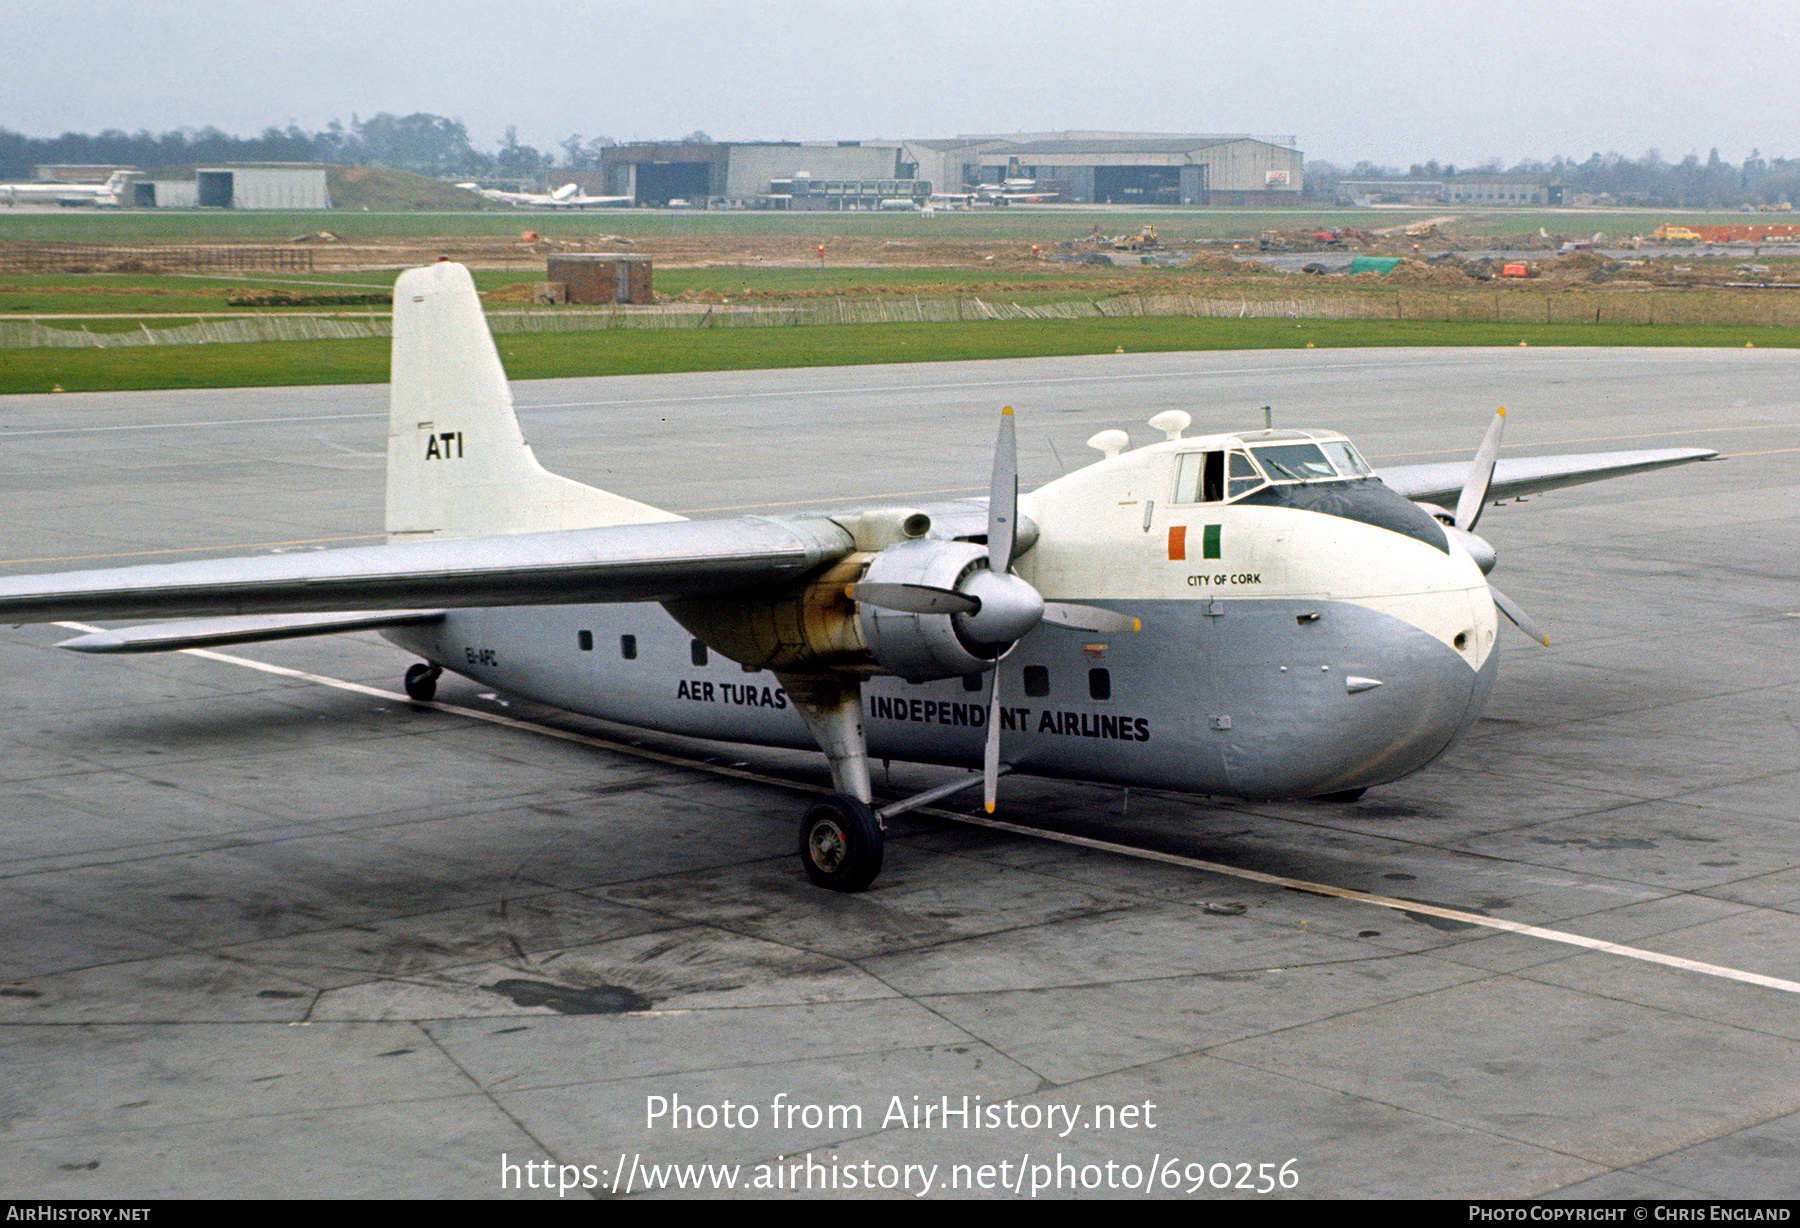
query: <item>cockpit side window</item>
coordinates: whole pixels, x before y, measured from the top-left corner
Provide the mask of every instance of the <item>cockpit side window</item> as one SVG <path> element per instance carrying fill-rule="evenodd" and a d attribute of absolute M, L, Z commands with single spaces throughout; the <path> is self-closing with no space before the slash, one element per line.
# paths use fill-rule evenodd
<path fill-rule="evenodd" d="M 1219 502 L 1225 498 L 1225 453 L 1221 451 L 1183 453 L 1179 456 L 1175 500 L 1176 503 Z"/>
<path fill-rule="evenodd" d="M 1247 454 L 1239 451 L 1231 451 L 1228 458 L 1228 478 L 1226 492 L 1226 499 L 1235 499 L 1256 489 L 1265 484 L 1265 479 Z"/>

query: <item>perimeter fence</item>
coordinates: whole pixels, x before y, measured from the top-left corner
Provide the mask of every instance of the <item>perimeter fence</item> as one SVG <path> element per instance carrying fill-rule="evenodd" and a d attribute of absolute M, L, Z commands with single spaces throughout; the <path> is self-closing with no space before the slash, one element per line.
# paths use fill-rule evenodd
<path fill-rule="evenodd" d="M 1502 292 L 1385 293 L 1285 299 L 1216 298 L 1182 294 L 1134 295 L 1030 305 L 991 302 L 977 298 L 892 298 L 810 300 L 789 304 L 669 304 L 586 310 L 526 308 L 490 310 L 487 318 L 494 334 L 580 333 L 618 329 L 687 329 L 1030 320 L 1069 320 L 1153 317 L 1516 322 L 1521 323 L 1800 326 L 1800 297 L 1780 292 L 1531 293 L 1511 290 Z M 90 324 L 100 321 L 0 320 L 0 348 L 141 346 L 391 337 L 390 314 L 276 313 L 207 318 L 176 326 L 96 330 Z"/>
<path fill-rule="evenodd" d="M 0 242 L 0 273 L 73 273 L 171 271 L 314 271 L 314 250 L 304 246 L 209 245 L 203 246 L 124 246 L 29 242 Z"/>

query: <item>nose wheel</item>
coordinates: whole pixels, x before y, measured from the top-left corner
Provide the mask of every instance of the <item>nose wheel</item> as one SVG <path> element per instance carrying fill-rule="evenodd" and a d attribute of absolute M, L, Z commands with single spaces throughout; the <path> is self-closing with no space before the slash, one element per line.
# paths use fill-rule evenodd
<path fill-rule="evenodd" d="M 820 886 L 844 892 L 858 892 L 867 888 L 882 868 L 884 834 L 870 806 L 851 796 L 836 793 L 811 804 L 805 812 L 799 828 L 799 856 L 810 880 Z"/>
<path fill-rule="evenodd" d="M 440 666 L 430 664 L 420 663 L 409 667 L 404 676 L 403 685 L 408 697 L 419 702 L 429 702 L 434 698 L 438 679 L 443 672 Z"/>

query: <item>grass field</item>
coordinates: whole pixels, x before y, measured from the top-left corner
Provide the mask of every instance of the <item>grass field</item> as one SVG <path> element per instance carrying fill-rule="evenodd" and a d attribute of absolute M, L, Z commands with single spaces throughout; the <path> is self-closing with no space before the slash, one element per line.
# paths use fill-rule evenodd
<path fill-rule="evenodd" d="M 325 228 L 346 239 L 446 236 L 508 236 L 530 229 L 548 237 L 571 238 L 610 234 L 639 239 L 677 235 L 982 239 L 1058 243 L 1088 234 L 1095 226 L 1114 234 L 1155 224 L 1165 242 L 1193 239 L 1254 239 L 1262 230 L 1352 226 L 1367 230 L 1410 224 L 1432 215 L 1426 211 L 1352 208 L 1253 210 L 1212 208 L 1150 212 L 1050 206 L 933 213 L 613 210 L 561 213 L 515 210 L 493 212 L 393 213 L 350 211 L 122 211 L 67 210 L 0 214 L 0 240 L 119 244 L 281 241 Z M 1692 225 L 1742 220 L 1745 215 L 1637 211 L 1461 212 L 1446 208 L 1436 212 L 1458 216 L 1460 232 L 1471 235 L 1535 233 L 1541 227 L 1553 235 L 1648 233 L 1660 220 Z"/>
<path fill-rule="evenodd" d="M 715 244 L 733 259 L 710 260 L 706 244 L 675 244 L 688 267 L 657 267 L 655 285 L 661 295 L 729 299 L 898 296 L 971 297 L 1025 304 L 1170 290 L 1227 298 L 1362 297 L 1396 290 L 1379 279 L 1333 282 L 1271 272 L 1219 281 L 1206 271 L 1043 263 L 975 244 L 950 268 L 883 263 L 917 241 L 924 266 L 958 247 L 929 240 L 987 238 L 1054 248 L 1099 226 L 1110 233 L 1155 224 L 1165 240 L 1252 238 L 1263 228 L 1350 224 L 1368 228 L 1420 219 L 1422 213 L 1387 210 L 1275 211 L 1198 210 L 1139 213 L 1106 210 L 1013 208 L 938 214 L 617 211 L 573 214 L 488 213 L 0 212 L 0 241 L 25 239 L 107 244 L 278 242 L 327 227 L 380 260 L 431 250 L 433 238 L 489 236 L 503 254 L 519 246 L 518 267 L 474 273 L 483 292 L 543 279 L 543 256 L 515 242 L 522 228 L 573 239 L 613 234 L 647 240 L 677 236 L 783 240 L 849 237 L 876 241 L 842 248 L 874 255 L 874 267 L 787 267 L 755 243 Z M 1157 350 L 1420 345 L 1798 346 L 1800 328 L 1708 323 L 1734 317 L 1789 324 L 1793 314 L 1755 306 L 1787 302 L 1768 291 L 1676 290 L 1617 294 L 1557 292 L 1535 294 L 1419 287 L 1394 297 L 1418 296 L 1423 315 L 1500 317 L 1531 313 L 1536 323 L 1488 318 L 1449 323 L 1401 320 L 1135 318 L 505 334 L 500 345 L 513 378 L 1017 357 Z M 385 340 L 123 347 L 115 349 L 0 349 L 0 393 L 380 382 L 388 378 Z M 393 271 L 222 275 L 0 274 L 0 314 L 35 316 L 53 326 L 109 332 L 184 323 L 196 316 L 282 310 L 229 306 L 229 295 L 272 290 L 325 294 L 390 289 Z M 1646 231 L 1664 215 L 1584 212 L 1460 214 L 1463 235 Z M 383 307 L 295 307 L 353 318 Z M 1616 318 L 1687 321 L 1654 325 L 1614 322 Z"/>
<path fill-rule="evenodd" d="M 502 358 L 513 379 L 715 370 L 937 361 L 1180 350 L 1393 346 L 1654 346 L 1800 346 L 1800 328 L 1376 321 L 1132 318 L 1125 319 L 829 326 L 709 330 L 616 330 L 592 333 L 502 336 Z M 384 339 L 92 350 L 58 349 L 0 350 L 0 393 L 189 388 L 386 382 L 389 345 Z"/>

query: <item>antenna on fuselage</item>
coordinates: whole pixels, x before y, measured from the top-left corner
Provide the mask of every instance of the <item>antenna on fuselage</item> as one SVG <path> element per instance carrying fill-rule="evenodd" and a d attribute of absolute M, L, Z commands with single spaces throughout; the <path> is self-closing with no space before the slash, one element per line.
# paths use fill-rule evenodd
<path fill-rule="evenodd" d="M 1262 409 L 1265 417 L 1265 430 L 1272 430 L 1272 406 L 1265 405 Z"/>
<path fill-rule="evenodd" d="M 1191 416 L 1183 410 L 1166 410 L 1148 420 L 1148 425 L 1164 433 L 1167 440 L 1172 441 L 1182 438 L 1182 433 L 1191 423 Z"/>
<path fill-rule="evenodd" d="M 1089 447 L 1099 451 L 1108 459 L 1119 454 L 1128 448 L 1130 442 L 1128 434 L 1121 430 L 1113 429 L 1097 433 L 1086 441 Z"/>

